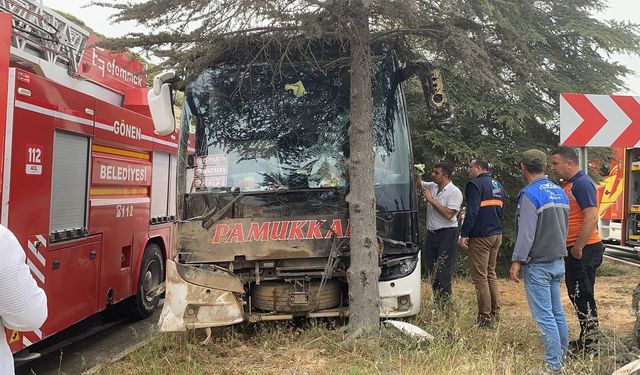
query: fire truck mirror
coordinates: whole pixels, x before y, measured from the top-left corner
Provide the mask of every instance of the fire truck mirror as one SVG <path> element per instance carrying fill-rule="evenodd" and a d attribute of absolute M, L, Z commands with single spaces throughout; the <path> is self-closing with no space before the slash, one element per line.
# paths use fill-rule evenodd
<path fill-rule="evenodd" d="M 149 107 L 152 117 L 155 131 L 158 135 L 165 136 L 171 134 L 175 131 L 175 125 L 172 100 L 171 99 L 171 93 L 170 84 L 166 82 L 175 76 L 174 72 L 164 72 L 154 77 L 153 89 L 150 89 L 147 95 Z"/>

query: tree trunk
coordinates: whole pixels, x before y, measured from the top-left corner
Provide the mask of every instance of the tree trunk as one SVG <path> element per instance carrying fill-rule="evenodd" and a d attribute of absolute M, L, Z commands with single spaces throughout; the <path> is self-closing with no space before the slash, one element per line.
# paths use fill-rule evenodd
<path fill-rule="evenodd" d="M 379 256 L 376 233 L 375 197 L 374 193 L 373 174 L 374 156 L 373 152 L 372 101 L 371 73 L 372 67 L 370 50 L 369 13 L 369 0 L 351 0 L 351 33 L 350 37 L 351 59 L 350 82 L 350 127 L 349 131 L 350 145 L 349 171 L 350 191 L 348 195 L 349 213 L 351 225 L 350 252 L 350 266 L 347 272 L 347 279 L 349 286 L 350 320 L 349 329 L 354 336 L 375 334 L 379 332 L 379 291 L 378 282 L 380 273 L 378 261 Z"/>

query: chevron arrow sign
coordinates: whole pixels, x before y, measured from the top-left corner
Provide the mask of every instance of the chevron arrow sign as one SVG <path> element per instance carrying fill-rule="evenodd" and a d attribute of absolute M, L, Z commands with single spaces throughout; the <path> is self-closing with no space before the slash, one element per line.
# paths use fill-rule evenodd
<path fill-rule="evenodd" d="M 560 144 L 565 146 L 582 147 L 590 146 L 605 147 L 640 147 L 640 97 L 629 96 L 599 95 L 566 93 L 560 95 Z"/>

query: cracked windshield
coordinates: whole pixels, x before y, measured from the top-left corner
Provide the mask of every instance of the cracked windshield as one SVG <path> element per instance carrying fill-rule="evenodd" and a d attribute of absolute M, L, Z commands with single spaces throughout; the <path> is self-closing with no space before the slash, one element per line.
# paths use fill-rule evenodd
<path fill-rule="evenodd" d="M 187 90 L 184 120 L 196 128 L 196 145 L 191 191 L 209 190 L 214 191 L 248 192 L 292 189 L 341 188 L 347 186 L 347 160 L 349 156 L 348 128 L 349 124 L 349 69 L 344 67 L 324 69 L 301 64 L 276 67 L 261 65 L 238 69 L 208 69 Z M 393 192 L 394 198 L 389 203 L 395 209 L 404 207 L 409 201 L 410 157 L 406 120 L 401 109 L 404 104 L 400 91 L 394 86 L 395 70 L 393 59 L 388 56 L 375 64 L 374 80 L 375 168 L 374 174 L 378 197 L 384 205 L 384 195 Z"/>

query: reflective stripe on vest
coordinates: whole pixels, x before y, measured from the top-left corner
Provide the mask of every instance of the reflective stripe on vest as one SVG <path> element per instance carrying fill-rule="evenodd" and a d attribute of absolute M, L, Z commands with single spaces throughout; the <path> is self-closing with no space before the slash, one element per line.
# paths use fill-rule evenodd
<path fill-rule="evenodd" d="M 488 200 L 484 200 L 480 202 L 480 207 L 496 206 L 501 207 L 503 206 L 503 201 L 498 199 L 490 199 Z"/>

